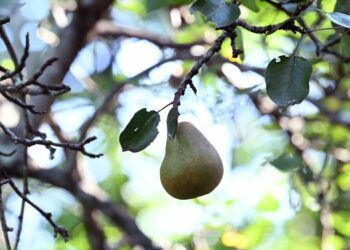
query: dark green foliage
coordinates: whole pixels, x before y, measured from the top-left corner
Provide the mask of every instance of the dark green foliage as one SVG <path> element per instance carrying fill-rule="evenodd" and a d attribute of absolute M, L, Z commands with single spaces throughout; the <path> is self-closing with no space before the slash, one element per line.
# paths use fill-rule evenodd
<path fill-rule="evenodd" d="M 310 63 L 305 59 L 301 57 L 293 56 L 290 57 L 282 56 L 277 59 L 272 60 L 267 67 L 266 72 L 266 77 L 267 93 L 270 98 L 278 105 L 283 107 L 299 103 L 303 101 L 307 96 L 309 92 L 309 82 L 311 75 L 312 71 L 312 67 Z"/>
<path fill-rule="evenodd" d="M 140 151 L 147 147 L 156 137 L 158 135 L 158 131 L 157 127 L 160 121 L 160 115 L 155 111 L 148 111 L 144 108 L 134 114 L 134 115 L 126 127 L 123 131 L 120 136 L 120 143 L 122 147 L 123 151 L 127 151 L 136 152 Z"/>
<path fill-rule="evenodd" d="M 301 167 L 302 163 L 302 161 L 298 156 L 292 155 L 281 155 L 276 159 L 271 162 L 270 162 L 273 166 L 282 171 L 291 171 Z"/>
<path fill-rule="evenodd" d="M 211 21 L 215 23 L 217 28 L 222 28 L 227 26 L 231 24 L 239 17 L 240 13 L 240 9 L 235 5 L 230 3 L 226 3 L 225 1 L 218 1 L 212 0 L 208 1 L 202 0 L 197 0 L 191 7 L 191 12 L 194 13 L 198 11 L 202 13 L 206 18 L 209 21 Z"/>
<path fill-rule="evenodd" d="M 172 108 L 169 112 L 167 118 L 167 134 L 169 139 L 171 140 L 175 138 L 178 124 L 178 115 L 179 117 L 178 111 L 176 108 Z"/>

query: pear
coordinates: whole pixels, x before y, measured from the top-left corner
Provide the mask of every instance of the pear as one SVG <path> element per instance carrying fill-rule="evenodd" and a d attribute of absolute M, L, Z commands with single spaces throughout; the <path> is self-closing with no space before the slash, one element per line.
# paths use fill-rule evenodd
<path fill-rule="evenodd" d="M 223 165 L 220 156 L 214 147 L 195 126 L 188 122 L 180 122 L 178 126 L 176 135 L 174 139 L 167 139 L 166 150 L 165 156 L 161 165 L 160 172 L 160 176 L 161 182 L 165 190 L 173 197 L 179 199 L 192 199 L 209 193 L 214 190 L 221 180 L 223 175 Z"/>

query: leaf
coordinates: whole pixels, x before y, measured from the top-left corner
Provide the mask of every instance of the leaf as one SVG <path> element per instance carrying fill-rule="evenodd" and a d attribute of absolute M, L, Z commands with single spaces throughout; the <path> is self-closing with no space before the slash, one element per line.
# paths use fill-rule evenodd
<path fill-rule="evenodd" d="M 342 55 L 346 57 L 350 57 L 350 35 L 346 33 L 344 33 L 341 37 L 339 49 L 341 54 Z M 346 73 L 350 73 L 350 64 L 348 63 L 342 63 L 343 66 Z"/>
<path fill-rule="evenodd" d="M 227 3 L 223 0 L 219 1 L 211 0 L 196 0 L 198 1 L 194 2 L 190 8 L 190 10 L 192 14 L 198 11 L 204 14 L 205 15 L 207 20 L 215 23 L 217 28 L 222 28 L 227 26 L 231 24 L 239 17 L 240 13 L 240 9 L 235 4 Z"/>
<path fill-rule="evenodd" d="M 332 13 L 327 13 L 328 18 L 334 23 L 335 23 L 346 28 L 350 29 L 350 16 L 339 12 L 334 12 Z"/>
<path fill-rule="evenodd" d="M 178 124 L 178 110 L 175 108 L 171 108 L 168 114 L 167 119 L 167 135 L 170 140 L 174 139 L 175 138 Z"/>
<path fill-rule="evenodd" d="M 291 155 L 283 155 L 274 160 L 275 161 L 270 162 L 271 164 L 272 165 L 278 169 L 284 172 L 286 172 L 294 170 L 300 167 L 301 167 L 302 163 L 301 159 L 298 157 Z"/>
<path fill-rule="evenodd" d="M 178 6 L 186 4 L 189 4 L 194 1 L 192 0 L 146 0 L 146 8 L 148 12 L 166 7 L 171 6 Z"/>
<path fill-rule="evenodd" d="M 212 0 L 197 0 L 192 4 L 190 8 L 190 12 L 193 14 L 198 11 L 202 13 L 206 16 L 208 17 L 212 15 L 214 10 L 218 8 L 220 5 L 224 3 L 224 0 L 218 0 L 220 1 Z"/>
<path fill-rule="evenodd" d="M 237 49 L 239 49 L 243 51 L 243 53 L 240 54 L 241 60 L 243 61 L 245 57 L 244 52 L 244 48 L 243 35 L 242 30 L 240 28 L 236 28 L 236 35 L 237 33 L 236 41 L 236 45 Z"/>
<path fill-rule="evenodd" d="M 218 28 L 222 28 L 227 26 L 231 24 L 238 18 L 240 14 L 240 10 L 236 5 L 227 3 L 223 3 L 225 4 L 220 5 L 209 19 L 211 21 L 215 23 L 217 27 Z"/>
<path fill-rule="evenodd" d="M 168 4 L 167 1 L 161 0 L 147 0 L 146 3 L 146 8 L 148 12 L 159 9 L 163 7 L 167 4 Z"/>
<path fill-rule="evenodd" d="M 259 10 L 259 8 L 256 3 L 256 0 L 240 0 L 240 1 L 242 4 L 243 5 L 250 9 L 251 10 L 255 12 L 258 12 Z"/>
<path fill-rule="evenodd" d="M 333 11 L 342 13 L 346 14 L 350 14 L 350 7 L 348 0 L 337 0 L 336 4 Z"/>
<path fill-rule="evenodd" d="M 157 127 L 160 121 L 160 117 L 158 113 L 154 110 L 148 111 L 144 108 L 136 112 L 126 127 L 122 132 L 119 139 L 123 151 L 139 152 L 147 147 L 150 143 L 154 141 L 154 140 L 158 134 L 158 130 Z"/>
<path fill-rule="evenodd" d="M 271 100 L 280 106 L 284 107 L 302 102 L 307 96 L 309 92 L 309 82 L 312 72 L 312 65 L 305 59 L 301 57 L 294 56 L 290 57 L 282 56 L 278 59 L 280 60 L 274 59 L 267 66 L 265 79 L 266 81 L 267 93 Z"/>

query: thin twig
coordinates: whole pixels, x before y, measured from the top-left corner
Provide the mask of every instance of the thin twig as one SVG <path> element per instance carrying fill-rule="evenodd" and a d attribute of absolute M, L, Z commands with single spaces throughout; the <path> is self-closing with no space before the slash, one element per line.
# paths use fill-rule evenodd
<path fill-rule="evenodd" d="M 3 41 L 10 56 L 16 68 L 18 67 L 18 60 L 14 49 L 9 38 L 6 33 L 3 27 L 1 25 L 0 27 L 0 36 Z"/>
<path fill-rule="evenodd" d="M 68 231 L 64 228 L 57 225 L 52 219 L 52 214 L 50 213 L 48 213 L 43 210 L 37 205 L 27 198 L 17 187 L 14 182 L 10 179 L 9 180 L 9 184 L 15 193 L 42 215 L 46 220 L 50 223 L 54 230 L 54 236 L 61 235 L 65 241 L 68 241 Z M 4 175 L 3 168 L 2 170 L 2 171 Z"/>
<path fill-rule="evenodd" d="M 5 211 L 4 204 L 2 198 L 2 185 L 0 185 L 0 216 L 1 226 L 3 233 L 5 241 L 6 247 L 7 250 L 11 250 L 11 245 L 9 239 L 8 232 L 12 230 L 9 228 L 8 228 L 5 215 Z M 6 181 L 8 182 L 9 180 L 7 179 Z"/>
<path fill-rule="evenodd" d="M 17 151 L 15 150 L 12 151 L 8 153 L 7 153 L 0 151 L 0 156 L 11 157 L 9 156 L 15 155 L 13 154 Z"/>
<path fill-rule="evenodd" d="M 81 142 L 76 144 L 72 143 L 60 143 L 54 142 L 50 140 L 40 139 L 35 139 L 31 140 L 26 138 L 22 138 L 15 135 L 12 131 L 7 128 L 0 122 L 0 127 L 10 140 L 15 144 L 21 144 L 27 147 L 30 147 L 36 145 L 42 145 L 48 147 L 55 147 L 68 148 L 75 151 L 79 151 L 83 154 L 92 158 L 97 158 L 102 156 L 104 154 L 98 154 L 90 153 L 85 150 L 85 146 L 91 142 L 98 139 L 94 136 L 87 138 Z"/>
<path fill-rule="evenodd" d="M 6 18 L 0 19 L 0 25 L 3 25 L 9 22 L 10 22 L 10 18 L 8 17 L 4 17 Z"/>
<path fill-rule="evenodd" d="M 14 62 L 15 66 L 16 66 L 14 71 L 9 72 L 5 74 L 0 77 L 0 81 L 7 79 L 12 78 L 17 75 L 19 75 L 22 80 L 21 71 L 24 69 L 26 61 L 29 55 L 29 50 L 30 44 L 29 39 L 29 35 L 27 32 L 25 39 L 25 46 L 24 51 L 19 64 L 18 63 L 17 58 L 14 51 L 12 53 L 13 48 L 11 44 L 9 40 L 8 42 L 8 38 L 4 30 L 3 31 L 1 26 L 0 29 L 0 33 L 9 53 L 10 53 L 12 61 Z M 10 44 L 6 44 L 8 43 L 6 42 L 10 43 Z"/>

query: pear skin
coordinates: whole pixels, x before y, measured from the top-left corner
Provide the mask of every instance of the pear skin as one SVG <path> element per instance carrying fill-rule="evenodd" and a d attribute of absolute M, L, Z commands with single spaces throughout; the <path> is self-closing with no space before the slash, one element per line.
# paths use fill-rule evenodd
<path fill-rule="evenodd" d="M 214 147 L 197 128 L 188 122 L 182 122 L 178 124 L 176 136 L 173 140 L 169 139 L 167 140 L 165 157 L 164 158 L 160 170 L 160 176 L 161 182 L 165 190 L 173 197 L 179 199 L 192 199 L 209 193 L 214 190 L 221 180 L 223 175 L 223 165 L 220 156 Z"/>

